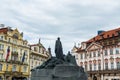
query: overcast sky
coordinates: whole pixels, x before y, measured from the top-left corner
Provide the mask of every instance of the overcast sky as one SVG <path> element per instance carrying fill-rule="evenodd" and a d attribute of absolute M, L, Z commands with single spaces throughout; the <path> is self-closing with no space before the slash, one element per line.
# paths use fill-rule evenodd
<path fill-rule="evenodd" d="M 89 39 L 96 35 L 98 30 L 108 30 L 112 29 L 117 28 L 120 26 L 120 0 L 1 0 L 0 3 L 0 23 L 10 26 L 14 28 L 18 28 L 20 32 L 24 32 L 24 39 L 26 39 L 30 42 L 28 43 L 37 43 L 39 38 L 41 38 L 41 43 L 47 48 L 50 46 L 52 48 L 52 52 L 54 52 L 54 49 L 55 41 L 59 35 L 59 38 L 60 36 L 62 42 L 63 48 L 65 54 L 70 50 L 71 50 L 74 45 L 75 42 L 76 44 L 76 45 L 81 42 Z"/>

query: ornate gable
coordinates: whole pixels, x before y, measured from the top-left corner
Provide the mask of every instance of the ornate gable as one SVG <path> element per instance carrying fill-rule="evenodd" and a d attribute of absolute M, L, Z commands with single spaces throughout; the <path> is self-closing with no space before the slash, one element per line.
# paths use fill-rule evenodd
<path fill-rule="evenodd" d="M 12 36 L 17 39 L 22 39 L 23 36 L 21 34 L 18 30 L 19 29 L 16 29 L 11 32 L 11 36 Z"/>
<path fill-rule="evenodd" d="M 102 48 L 102 46 L 98 44 L 93 42 L 94 43 L 92 43 L 85 49 L 88 51 L 100 49 Z"/>
<path fill-rule="evenodd" d="M 77 51 L 78 50 L 76 46 L 74 46 L 71 51 L 73 53 Z"/>

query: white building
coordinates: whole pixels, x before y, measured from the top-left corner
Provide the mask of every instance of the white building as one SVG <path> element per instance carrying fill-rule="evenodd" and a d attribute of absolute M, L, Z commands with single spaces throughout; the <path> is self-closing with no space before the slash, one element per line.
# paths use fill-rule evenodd
<path fill-rule="evenodd" d="M 76 59 L 77 62 L 79 66 L 83 66 L 86 72 L 87 70 L 88 74 L 88 79 L 91 80 L 120 80 L 120 28 L 112 30 L 108 31 L 105 31 L 100 33 L 96 36 L 89 40 L 81 43 L 81 47 L 77 48 L 75 45 L 74 48 L 72 50 L 73 55 L 75 55 Z"/>

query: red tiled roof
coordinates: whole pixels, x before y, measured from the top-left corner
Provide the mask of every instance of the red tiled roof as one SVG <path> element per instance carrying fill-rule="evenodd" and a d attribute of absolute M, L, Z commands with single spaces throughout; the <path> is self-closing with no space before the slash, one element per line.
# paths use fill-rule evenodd
<path fill-rule="evenodd" d="M 7 33 L 8 29 L 9 28 L 1 28 L 0 31 L 0 33 Z"/>
<path fill-rule="evenodd" d="M 100 34 L 96 36 L 85 42 L 85 43 L 89 43 L 97 41 L 104 39 L 105 39 L 115 36 L 113 37 L 118 36 L 118 31 L 120 34 L 120 28 L 116 28 L 118 29 L 115 29 L 103 32 Z M 78 50 L 77 48 L 77 52 L 81 52 L 86 50 L 81 48 L 81 46 Z M 102 37 L 103 37 L 103 38 L 102 39 Z"/>
<path fill-rule="evenodd" d="M 106 31 L 98 35 L 87 41 L 86 40 L 87 43 L 95 41 L 101 40 L 103 36 L 104 39 L 109 38 L 114 36 L 118 36 L 118 31 L 120 31 L 120 28 L 116 28 L 118 29 L 114 29 L 112 30 Z"/>

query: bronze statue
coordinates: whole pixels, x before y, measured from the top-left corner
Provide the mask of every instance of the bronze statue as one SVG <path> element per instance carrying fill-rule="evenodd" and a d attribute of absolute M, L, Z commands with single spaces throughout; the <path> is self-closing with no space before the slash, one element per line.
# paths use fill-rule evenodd
<path fill-rule="evenodd" d="M 56 39 L 55 48 L 55 53 L 57 58 L 60 59 L 64 60 L 64 58 L 62 46 L 59 36 L 57 40 Z"/>
<path fill-rule="evenodd" d="M 74 56 L 71 55 L 69 51 L 67 55 L 64 55 L 63 53 L 62 44 L 59 37 L 58 38 L 56 41 L 55 46 L 55 51 L 56 57 L 53 56 L 42 64 L 43 65 L 38 66 L 35 68 L 30 71 L 32 71 L 31 74 L 31 80 L 89 80 L 87 79 L 87 75 L 84 71 L 84 68 L 81 66 L 80 68 L 77 64 Z"/>

